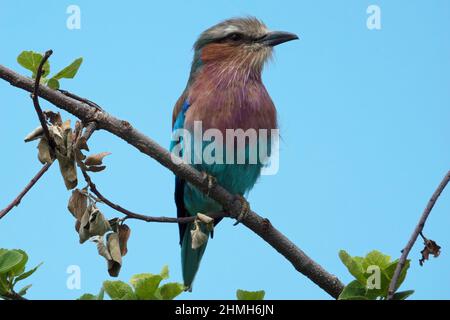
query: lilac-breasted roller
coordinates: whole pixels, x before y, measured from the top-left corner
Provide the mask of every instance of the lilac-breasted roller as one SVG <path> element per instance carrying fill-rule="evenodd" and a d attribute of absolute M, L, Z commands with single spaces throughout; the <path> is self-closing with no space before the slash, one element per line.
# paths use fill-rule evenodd
<path fill-rule="evenodd" d="M 230 19 L 222 22 L 204 31 L 195 43 L 194 48 L 195 52 L 187 85 L 174 107 L 172 123 L 174 130 L 185 129 L 192 133 L 196 121 L 201 121 L 201 130 L 216 129 L 226 138 L 226 129 L 256 130 L 265 129 L 269 131 L 277 128 L 276 109 L 262 81 L 261 75 L 264 64 L 271 56 L 274 46 L 298 38 L 294 33 L 269 31 L 263 23 L 254 17 Z M 254 144 L 261 140 L 258 134 L 257 141 L 249 139 L 243 144 L 233 145 L 231 150 L 226 146 L 222 155 L 215 154 L 222 160 L 212 163 L 204 161 L 192 161 L 198 155 L 192 146 L 187 151 L 182 138 L 172 142 L 171 151 L 178 144 L 183 153 L 188 153 L 194 167 L 209 177 L 214 177 L 215 181 L 232 193 L 240 196 L 245 205 L 243 196 L 255 185 L 264 164 L 260 158 L 255 162 L 249 161 L 250 150 L 259 150 Z M 175 185 L 175 199 L 178 217 L 194 216 L 198 213 L 206 214 L 223 210 L 219 204 L 182 179 L 177 177 Z M 190 230 L 194 227 L 190 224 L 179 224 L 183 278 L 185 286 L 190 290 L 206 247 L 207 242 L 193 250 Z M 245 152 L 245 163 L 238 163 L 225 160 L 230 152 L 234 155 Z M 203 141 L 200 151 L 201 153 L 207 146 Z M 265 139 L 266 143 L 270 145 L 270 139 Z M 203 228 L 204 233 L 210 234 Z"/>

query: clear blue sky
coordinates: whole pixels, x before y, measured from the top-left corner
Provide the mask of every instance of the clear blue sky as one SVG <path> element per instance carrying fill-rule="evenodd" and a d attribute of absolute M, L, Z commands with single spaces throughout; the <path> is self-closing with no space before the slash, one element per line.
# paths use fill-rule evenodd
<path fill-rule="evenodd" d="M 351 278 L 337 256 L 342 248 L 354 255 L 362 255 L 375 248 L 395 257 L 399 255 L 429 198 L 450 165 L 450 2 L 446 0 L 426 1 L 253 1 L 115 1 L 12 1 L 0 0 L 1 64 L 27 75 L 15 60 L 22 50 L 55 50 L 50 62 L 55 71 L 80 56 L 85 57 L 77 78 L 61 82 L 62 87 L 97 102 L 113 114 L 128 121 L 164 146 L 169 145 L 172 107 L 185 85 L 192 56 L 192 44 L 201 31 L 225 18 L 242 15 L 254 15 L 264 20 L 269 27 L 298 33 L 302 40 L 277 47 L 274 61 L 265 68 L 264 81 L 278 109 L 282 138 L 279 174 L 263 177 L 251 193 L 249 199 L 254 210 L 267 218 L 293 241 L 327 269 L 348 283 Z M 31 265 L 43 261 L 44 265 L 30 280 L 29 298 L 73 299 L 85 292 L 97 292 L 103 280 L 108 279 L 105 262 L 97 255 L 94 243 L 79 245 L 73 219 L 66 208 L 70 193 L 66 191 L 57 167 L 53 167 L 16 209 L 0 222 L 0 247 L 24 249 L 31 255 Z M 283 257 L 243 226 L 232 227 L 232 221 L 225 221 L 217 228 L 215 239 L 210 242 L 192 293 L 183 294 L 182 298 L 203 299 L 233 299 L 237 288 L 266 290 L 266 297 L 274 299 L 329 299 L 326 294 L 294 269 Z M 94 175 L 95 183 L 106 196 L 132 210 L 152 215 L 175 215 L 172 174 L 116 137 L 99 131 L 90 142 L 91 150 L 113 152 L 106 160 L 108 170 Z M 34 144 L 23 144 L 23 137 L 39 124 L 28 94 L 0 81 L 0 92 L 3 120 L 0 129 L 2 148 L 0 163 L 0 207 L 5 206 L 40 168 Z M 450 298 L 450 237 L 450 190 L 446 191 L 435 208 L 424 232 L 443 247 L 441 256 L 420 267 L 418 261 L 422 244 L 418 243 L 411 253 L 412 267 L 403 288 L 416 290 L 415 298 Z M 132 235 L 119 279 L 127 281 L 134 273 L 158 272 L 165 263 L 170 266 L 172 280 L 181 280 L 177 226 L 130 221 Z M 382 30 L 368 30 L 366 9 L 371 3 L 381 6 Z M 70 265 L 80 265 L 82 273 L 82 290 L 68 290 L 66 268 Z M 81 9 L 81 30 L 66 29 L 66 7 L 76 3 Z M 118 215 L 108 208 L 101 207 L 108 218 Z M 55 108 L 42 101 L 43 108 Z"/>

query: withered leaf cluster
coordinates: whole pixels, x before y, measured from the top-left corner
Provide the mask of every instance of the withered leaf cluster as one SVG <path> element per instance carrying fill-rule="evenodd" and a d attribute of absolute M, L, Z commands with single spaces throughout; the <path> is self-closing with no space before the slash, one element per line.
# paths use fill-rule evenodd
<path fill-rule="evenodd" d="M 78 120 L 73 131 L 70 120 L 63 121 L 59 112 L 45 111 L 44 114 L 48 123 L 49 134 L 55 145 L 55 150 L 51 150 L 50 145 L 46 138 L 42 126 L 38 127 L 25 137 L 25 142 L 28 142 L 39 139 L 38 150 L 38 159 L 42 164 L 51 163 L 57 158 L 61 173 L 63 177 L 65 185 L 68 190 L 74 189 L 78 185 L 76 165 L 81 165 L 85 171 L 99 172 L 107 168 L 103 163 L 103 158 L 110 154 L 109 152 L 103 152 L 96 154 L 90 155 L 86 157 L 81 150 L 89 151 L 86 139 L 82 134 L 82 128 L 81 124 Z"/>
<path fill-rule="evenodd" d="M 99 210 L 86 188 L 81 190 L 77 189 L 73 190 L 68 205 L 68 209 L 76 220 L 75 228 L 78 233 L 80 243 L 83 243 L 90 239 L 97 244 L 98 253 L 107 260 L 108 270 L 110 276 L 117 277 L 120 271 L 122 264 L 122 256 L 126 255 L 127 251 L 127 244 L 131 231 L 127 225 L 118 223 L 118 219 L 107 220 L 100 210 Z"/>
<path fill-rule="evenodd" d="M 25 139 L 25 142 L 27 142 L 39 139 L 38 150 L 38 159 L 42 164 L 54 162 L 55 157 L 58 161 L 61 173 L 63 177 L 65 185 L 68 190 L 75 188 L 78 184 L 76 167 L 73 150 L 74 142 L 74 137 L 70 120 L 64 121 L 62 119 L 60 113 L 55 113 L 51 111 L 46 111 L 44 113 L 49 123 L 48 128 L 50 137 L 54 142 L 55 150 L 51 150 L 49 143 L 44 135 L 43 129 L 41 126 L 32 131 Z"/>
<path fill-rule="evenodd" d="M 423 266 L 424 262 L 429 259 L 430 254 L 434 256 L 435 258 L 439 256 L 441 247 L 434 241 L 429 239 L 425 239 L 424 242 L 425 248 L 421 251 L 422 257 L 419 261 L 420 265 Z"/>
<path fill-rule="evenodd" d="M 96 205 L 99 200 L 89 193 L 88 187 L 81 189 L 76 188 L 78 184 L 76 168 L 77 164 L 83 171 L 99 172 L 106 168 L 102 160 L 111 153 L 103 152 L 87 156 L 83 154 L 82 150 L 89 151 L 87 139 L 83 134 L 83 126 L 78 120 L 73 131 L 70 120 L 63 121 L 60 114 L 49 111 L 44 111 L 51 140 L 54 142 L 54 150 L 47 139 L 41 126 L 37 128 L 25 137 L 25 143 L 39 139 L 38 150 L 38 159 L 42 164 L 51 163 L 57 159 L 67 190 L 73 190 L 68 205 L 68 209 L 75 219 L 75 228 L 79 236 L 80 245 L 90 239 L 97 244 L 98 253 L 107 260 L 109 274 L 115 277 L 119 274 L 122 264 L 122 258 L 128 251 L 127 244 L 131 231 L 129 227 L 116 218 L 108 221 Z"/>

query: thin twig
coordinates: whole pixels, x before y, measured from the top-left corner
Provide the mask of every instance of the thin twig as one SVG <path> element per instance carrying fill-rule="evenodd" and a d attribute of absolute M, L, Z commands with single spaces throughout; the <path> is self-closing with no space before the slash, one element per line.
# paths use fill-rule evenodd
<path fill-rule="evenodd" d="M 425 243 L 428 239 L 424 236 L 424 235 L 422 231 L 420 231 L 419 234 Z"/>
<path fill-rule="evenodd" d="M 7 207 L 0 212 L 0 219 L 1 219 L 10 211 L 16 206 L 18 206 L 23 198 L 27 193 L 36 183 L 44 174 L 50 167 L 53 163 L 46 163 L 39 171 L 31 180 L 19 194 Z"/>
<path fill-rule="evenodd" d="M 211 188 L 206 178 L 193 167 L 179 159 L 174 162 L 172 154 L 132 126 L 129 122 L 119 119 L 104 111 L 100 111 L 96 108 L 72 98 L 58 91 L 43 86 L 39 91 L 39 95 L 56 106 L 72 114 L 85 123 L 96 122 L 99 129 L 105 130 L 119 137 L 130 144 L 143 153 L 151 157 L 180 177 L 184 179 L 204 193 L 219 203 L 230 213 L 230 217 L 237 218 L 242 208 L 242 203 L 236 197 L 221 186 L 217 184 Z M 241 223 L 257 234 L 281 254 L 301 273 L 306 276 L 312 281 L 333 297 L 337 298 L 344 288 L 343 283 L 335 276 L 331 274 L 311 258 L 271 224 L 268 220 L 263 218 L 251 210 L 242 220 Z M 0 64 L 0 77 L 16 87 L 29 91 L 33 91 L 33 84 L 31 80 L 5 67 Z"/>
<path fill-rule="evenodd" d="M 81 97 L 77 95 L 65 90 L 59 89 L 58 91 L 69 97 L 81 102 L 85 103 L 97 109 L 97 110 L 102 111 L 102 109 L 99 105 L 94 102 L 87 99 Z"/>
<path fill-rule="evenodd" d="M 40 80 L 44 71 L 43 67 L 45 63 L 53 52 L 49 50 L 45 52 L 45 53 L 39 64 L 34 83 L 33 90 L 31 96 L 35 110 L 38 116 L 40 122 L 43 129 L 44 134 L 49 144 L 50 148 L 50 152 L 53 153 L 55 145 L 53 140 L 50 135 L 47 125 L 45 117 L 39 104 L 39 95 L 38 95 L 40 84 Z M 14 207 L 20 204 L 20 202 L 26 194 L 50 167 L 52 163 L 46 163 L 40 170 L 36 175 L 27 185 L 17 197 L 4 209 L 0 213 L 0 220 Z"/>
<path fill-rule="evenodd" d="M 419 235 L 426 239 L 423 235 L 422 232 L 425 225 L 426 221 L 439 197 L 449 182 L 450 180 L 450 171 L 448 171 L 439 185 L 428 202 L 428 203 L 422 214 L 422 215 L 409 240 L 406 246 L 402 251 L 402 253 L 389 286 L 388 296 L 387 299 L 390 300 L 392 299 L 395 293 L 398 280 L 403 269 L 405 265 L 408 255 L 415 243 Z"/>
<path fill-rule="evenodd" d="M 45 51 L 45 53 L 39 64 L 35 79 L 33 91 L 31 95 L 32 101 L 33 99 L 33 104 L 46 138 L 50 147 L 51 152 L 53 153 L 55 146 L 54 142 L 50 135 L 46 121 L 45 115 L 44 115 L 42 110 L 39 104 L 39 98 L 38 91 L 39 93 L 40 82 L 43 72 L 43 67 L 46 62 L 53 52 L 52 50 Z"/>

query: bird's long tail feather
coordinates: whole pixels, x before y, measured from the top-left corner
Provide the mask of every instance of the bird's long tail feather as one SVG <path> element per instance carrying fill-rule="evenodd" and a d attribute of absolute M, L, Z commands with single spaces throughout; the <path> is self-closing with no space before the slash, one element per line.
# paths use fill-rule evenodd
<path fill-rule="evenodd" d="M 196 249 L 192 249 L 192 239 L 190 230 L 192 229 L 192 223 L 188 224 L 185 232 L 183 238 L 181 245 L 181 251 L 182 269 L 184 284 L 188 291 L 192 291 L 192 285 L 195 277 L 200 265 L 201 260 L 206 248 L 208 239 L 203 245 Z M 209 233 L 205 230 L 201 231 L 207 234 L 209 239 Z"/>

